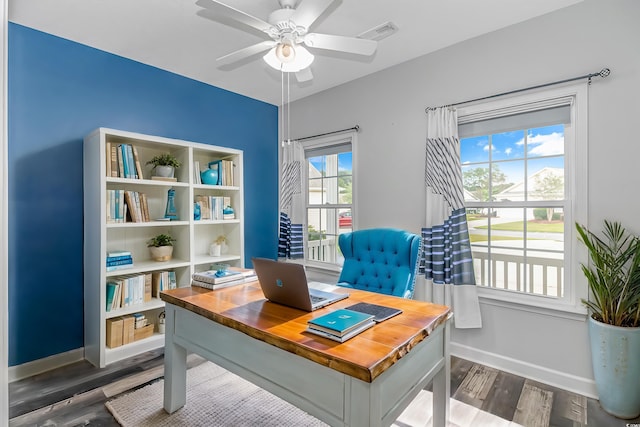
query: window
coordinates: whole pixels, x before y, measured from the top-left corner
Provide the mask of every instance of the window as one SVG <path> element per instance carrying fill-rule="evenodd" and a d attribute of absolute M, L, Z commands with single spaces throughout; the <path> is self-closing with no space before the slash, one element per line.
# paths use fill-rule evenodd
<path fill-rule="evenodd" d="M 465 202 L 477 284 L 491 292 L 501 291 L 503 295 L 523 295 L 557 301 L 564 304 L 576 304 L 576 290 L 571 288 L 572 278 L 577 276 L 573 261 L 575 250 L 574 222 L 581 219 L 579 209 L 586 207 L 586 154 L 586 140 L 584 132 L 575 130 L 586 123 L 578 103 L 582 101 L 583 92 L 574 88 L 555 91 L 511 99 L 474 109 L 459 110 L 459 135 Z"/>
<path fill-rule="evenodd" d="M 312 265 L 329 268 L 342 265 L 344 260 L 338 246 L 338 235 L 353 230 L 353 166 L 352 145 L 354 134 L 343 134 L 337 136 L 314 139 L 303 144 L 306 161 L 306 218 L 307 228 L 305 257 L 308 265 Z"/>

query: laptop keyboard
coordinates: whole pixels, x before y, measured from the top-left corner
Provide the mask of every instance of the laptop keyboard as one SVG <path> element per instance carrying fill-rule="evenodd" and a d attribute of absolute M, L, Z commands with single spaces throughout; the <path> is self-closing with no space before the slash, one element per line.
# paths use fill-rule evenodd
<path fill-rule="evenodd" d="M 327 298 L 314 295 L 310 295 L 311 300 L 312 304 L 315 303 L 320 302 L 326 300 L 326 299 Z"/>

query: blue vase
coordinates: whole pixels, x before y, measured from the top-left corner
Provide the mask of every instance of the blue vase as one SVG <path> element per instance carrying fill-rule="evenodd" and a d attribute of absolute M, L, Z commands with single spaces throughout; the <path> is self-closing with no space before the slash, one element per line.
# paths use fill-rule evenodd
<path fill-rule="evenodd" d="M 213 161 L 208 164 L 208 168 L 200 173 L 201 177 L 202 184 L 214 185 L 218 184 L 219 175 L 219 171 L 216 169 L 212 169 L 212 165 L 216 165 L 217 168 L 220 161 Z"/>
<path fill-rule="evenodd" d="M 640 416 L 640 327 L 620 327 L 599 322 L 589 317 L 589 333 L 591 345 L 591 354 L 595 381 L 601 406 L 607 412 L 616 417 L 624 419 L 633 419 Z"/>

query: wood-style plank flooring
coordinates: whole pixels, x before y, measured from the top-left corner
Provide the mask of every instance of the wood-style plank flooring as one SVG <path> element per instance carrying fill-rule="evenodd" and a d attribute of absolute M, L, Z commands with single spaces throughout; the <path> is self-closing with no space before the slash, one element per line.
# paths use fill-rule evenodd
<path fill-rule="evenodd" d="M 94 367 L 86 361 L 76 363 L 9 384 L 10 403 L 10 426 L 119 426 L 103 403 L 123 393 L 129 392 L 162 378 L 163 372 L 163 350 L 145 353 L 100 369 Z M 462 359 L 452 357 L 451 388 L 452 398 L 521 425 L 536 427 L 580 427 L 584 426 L 607 427 L 624 427 L 633 423 L 640 423 L 640 418 L 633 420 L 622 420 L 612 417 L 600 408 L 598 401 Z M 195 366 L 204 360 L 192 354 L 188 359 L 189 366 Z"/>

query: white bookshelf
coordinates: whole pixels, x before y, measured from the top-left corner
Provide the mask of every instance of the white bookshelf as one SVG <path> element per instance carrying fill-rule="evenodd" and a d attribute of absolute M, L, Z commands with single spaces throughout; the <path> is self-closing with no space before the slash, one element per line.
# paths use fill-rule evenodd
<path fill-rule="evenodd" d="M 153 336 L 114 348 L 106 347 L 106 319 L 142 312 L 150 320 L 157 323 L 158 315 L 164 310 L 164 302 L 157 298 L 145 303 L 110 311 L 106 311 L 106 283 L 110 279 L 130 274 L 142 274 L 157 271 L 172 270 L 176 272 L 177 285 L 181 287 L 190 286 L 191 275 L 195 272 L 209 269 L 212 263 L 223 263 L 244 268 L 244 239 L 243 154 L 241 150 L 104 128 L 98 128 L 84 138 L 84 173 L 84 328 L 85 358 L 96 366 L 103 367 L 114 362 L 164 345 L 164 335 L 159 333 L 156 323 Z M 107 223 L 107 190 L 115 189 L 136 191 L 147 194 L 150 217 L 156 219 L 164 217 L 168 191 L 172 187 L 175 191 L 175 206 L 178 216 L 178 220 L 164 221 Z M 143 171 L 143 179 L 132 179 L 107 176 L 107 143 L 116 144 L 128 143 L 136 146 Z M 233 220 L 194 220 L 195 195 L 230 197 L 235 216 Z M 194 171 L 194 161 L 199 161 L 202 170 L 210 161 L 230 158 L 233 162 L 233 186 L 197 184 Z M 177 182 L 151 180 L 151 166 L 146 164 L 154 155 L 171 152 L 183 164 L 176 171 Z M 171 234 L 175 239 L 173 257 L 169 262 L 154 262 L 150 257 L 146 242 L 159 233 Z M 106 271 L 106 253 L 111 250 L 126 250 L 132 253 L 134 263 L 132 268 L 113 271 Z M 209 247 L 222 234 L 228 241 L 220 257 L 209 257 Z"/>

